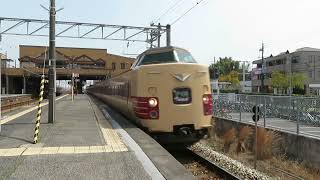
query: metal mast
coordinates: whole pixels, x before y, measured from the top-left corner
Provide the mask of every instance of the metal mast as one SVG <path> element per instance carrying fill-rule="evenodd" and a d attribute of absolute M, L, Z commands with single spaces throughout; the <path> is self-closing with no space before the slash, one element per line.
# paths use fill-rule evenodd
<path fill-rule="evenodd" d="M 49 61 L 51 62 L 49 68 L 48 74 L 49 80 L 49 104 L 48 119 L 48 123 L 53 123 L 55 120 L 55 109 L 56 85 L 56 65 L 55 50 L 56 52 L 55 43 L 55 17 L 56 13 L 55 6 L 55 0 L 51 0 L 50 3 L 50 9 L 49 14 L 50 12 L 49 39 Z"/>

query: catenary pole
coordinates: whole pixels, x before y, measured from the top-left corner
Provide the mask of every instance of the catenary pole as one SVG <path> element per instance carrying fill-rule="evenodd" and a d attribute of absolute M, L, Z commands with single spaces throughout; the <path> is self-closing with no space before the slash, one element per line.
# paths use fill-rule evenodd
<path fill-rule="evenodd" d="M 56 67 L 55 48 L 55 17 L 56 13 L 55 6 L 55 0 L 51 0 L 50 3 L 50 12 L 49 10 L 50 15 L 50 19 L 49 36 L 49 59 L 51 62 L 48 73 L 49 79 L 49 102 L 48 121 L 49 123 L 53 123 L 55 120 L 55 108 L 56 84 L 55 86 L 56 80 Z"/>

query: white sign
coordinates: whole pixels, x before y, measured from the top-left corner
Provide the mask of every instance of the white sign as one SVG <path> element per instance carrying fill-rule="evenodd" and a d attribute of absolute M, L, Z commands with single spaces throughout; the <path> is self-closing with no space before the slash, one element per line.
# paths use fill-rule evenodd
<path fill-rule="evenodd" d="M 77 73 L 73 73 L 72 76 L 75 77 L 79 77 L 79 74 Z"/>
<path fill-rule="evenodd" d="M 312 88 L 320 88 L 320 84 L 309 84 L 309 87 Z"/>

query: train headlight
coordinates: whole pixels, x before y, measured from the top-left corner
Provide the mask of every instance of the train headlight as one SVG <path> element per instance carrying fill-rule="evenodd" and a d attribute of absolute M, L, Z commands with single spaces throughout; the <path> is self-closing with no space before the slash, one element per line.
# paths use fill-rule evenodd
<path fill-rule="evenodd" d="M 157 99 L 155 98 L 150 98 L 148 102 L 149 106 L 152 107 L 156 107 L 158 103 Z"/>

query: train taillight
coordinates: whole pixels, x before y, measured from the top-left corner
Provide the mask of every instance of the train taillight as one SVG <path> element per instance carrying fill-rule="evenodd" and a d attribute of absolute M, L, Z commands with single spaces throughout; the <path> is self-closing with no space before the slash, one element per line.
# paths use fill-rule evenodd
<path fill-rule="evenodd" d="M 204 115 L 212 115 L 212 103 L 213 103 L 212 99 L 212 95 L 210 94 L 204 94 L 202 98 L 203 104 Z"/>
<path fill-rule="evenodd" d="M 145 119 L 159 119 L 159 101 L 157 97 L 132 97 L 133 107 L 135 114 L 138 118 Z"/>

